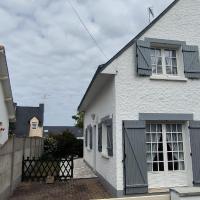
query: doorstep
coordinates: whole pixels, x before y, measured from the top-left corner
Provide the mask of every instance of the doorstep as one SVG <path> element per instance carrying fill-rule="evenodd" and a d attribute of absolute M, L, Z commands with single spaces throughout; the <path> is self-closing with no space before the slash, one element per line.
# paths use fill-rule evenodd
<path fill-rule="evenodd" d="M 127 197 L 125 196 L 121 198 L 111 198 L 108 200 L 170 200 L 170 194 L 161 194 L 157 195 L 146 195 L 142 196 L 144 195 L 132 197 Z M 102 200 L 104 199 L 100 199 L 98 200 Z"/>
<path fill-rule="evenodd" d="M 189 199 L 195 200 L 199 200 L 200 198 L 200 187 L 174 187 L 176 188 L 171 188 L 170 191 L 171 196 L 171 200 L 191 200 Z"/>

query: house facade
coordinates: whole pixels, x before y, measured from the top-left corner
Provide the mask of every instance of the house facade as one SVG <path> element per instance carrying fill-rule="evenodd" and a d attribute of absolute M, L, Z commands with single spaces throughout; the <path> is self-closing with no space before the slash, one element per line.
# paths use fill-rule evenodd
<path fill-rule="evenodd" d="M 9 124 L 15 122 L 15 110 L 14 106 L 12 93 L 9 75 L 6 59 L 5 50 L 6 49 L 2 46 L 0 46 L 0 145 L 4 144 L 7 141 L 9 132 Z"/>
<path fill-rule="evenodd" d="M 115 195 L 119 196 L 131 194 L 139 194 L 148 193 L 150 189 L 165 188 L 170 188 L 180 186 L 197 186 L 200 182 L 200 164 L 198 156 L 200 152 L 200 65 L 199 59 L 200 39 L 200 27 L 199 20 L 200 0 L 176 0 L 150 24 L 112 58 L 106 63 L 100 66 L 97 70 L 79 106 L 79 111 L 85 112 L 84 123 L 84 135 L 85 139 L 84 152 L 84 160 L 92 167 L 107 186 Z"/>
<path fill-rule="evenodd" d="M 16 106 L 16 118 L 15 131 L 15 135 L 18 137 L 43 137 L 43 131 L 44 113 L 44 104 L 40 104 L 39 107 L 30 107 L 20 106 Z"/>

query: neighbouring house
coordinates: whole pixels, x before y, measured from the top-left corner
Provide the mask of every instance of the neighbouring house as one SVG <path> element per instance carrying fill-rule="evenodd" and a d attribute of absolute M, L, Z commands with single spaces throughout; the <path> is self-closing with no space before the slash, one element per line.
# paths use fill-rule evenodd
<path fill-rule="evenodd" d="M 16 118 L 15 131 L 15 135 L 18 137 L 43 137 L 43 130 L 44 112 L 44 104 L 39 104 L 39 107 L 30 107 L 20 106 L 16 106 Z"/>
<path fill-rule="evenodd" d="M 4 47 L 0 45 L 0 145 L 4 144 L 7 141 L 9 132 L 9 128 L 11 123 L 15 122 L 15 110 L 12 93 L 10 81 L 8 68 L 6 58 L 5 52 L 5 48 Z"/>
<path fill-rule="evenodd" d="M 151 23 L 106 63 L 99 66 L 77 110 L 85 113 L 84 120 L 84 159 L 93 169 L 111 191 L 117 196 L 149 193 L 152 189 L 169 188 L 180 186 L 199 186 L 200 182 L 200 65 L 199 59 L 200 39 L 200 0 L 176 0 Z"/>
<path fill-rule="evenodd" d="M 64 131 L 68 131 L 74 135 L 77 139 L 83 139 L 83 129 L 73 126 L 44 126 L 44 136 L 47 136 L 51 134 L 54 135 L 59 135 L 63 133 Z"/>

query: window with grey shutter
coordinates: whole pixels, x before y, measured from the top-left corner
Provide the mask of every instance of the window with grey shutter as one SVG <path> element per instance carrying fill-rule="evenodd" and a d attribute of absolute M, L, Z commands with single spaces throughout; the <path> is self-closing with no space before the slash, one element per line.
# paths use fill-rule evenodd
<path fill-rule="evenodd" d="M 136 44 L 136 55 L 137 67 L 137 71 L 139 75 L 146 76 L 150 76 L 152 73 L 151 61 L 150 52 L 150 42 L 148 41 L 138 40 Z"/>
<path fill-rule="evenodd" d="M 189 130 L 190 128 L 190 134 L 191 152 L 192 160 L 193 178 L 193 184 L 196 186 L 200 186 L 200 161 L 199 157 L 200 151 L 200 121 L 190 121 Z"/>
<path fill-rule="evenodd" d="M 147 193 L 148 191 L 147 169 L 146 154 L 146 142 L 145 125 L 145 121 L 144 121 L 138 120 L 140 121 L 124 121 L 123 124 L 123 138 L 124 160 L 123 158 L 124 166 L 124 178 L 125 194 L 132 194 Z"/>
<path fill-rule="evenodd" d="M 87 148 L 88 140 L 88 131 L 86 127 L 85 132 L 85 145 Z"/>
<path fill-rule="evenodd" d="M 92 149 L 93 145 L 93 141 L 92 130 L 92 126 L 90 126 L 89 128 L 89 132 L 90 136 L 89 134 L 90 138 L 90 149 Z"/>
<path fill-rule="evenodd" d="M 98 124 L 98 151 L 101 152 L 102 152 L 102 123 Z"/>
<path fill-rule="evenodd" d="M 112 119 L 108 119 L 110 120 L 107 120 L 106 124 L 107 128 L 107 144 L 108 156 L 113 156 L 113 130 L 112 123 Z"/>
<path fill-rule="evenodd" d="M 199 53 L 198 46 L 194 46 L 184 45 L 182 47 L 183 56 L 184 66 L 185 75 L 187 78 L 198 79 L 200 78 L 200 66 Z"/>

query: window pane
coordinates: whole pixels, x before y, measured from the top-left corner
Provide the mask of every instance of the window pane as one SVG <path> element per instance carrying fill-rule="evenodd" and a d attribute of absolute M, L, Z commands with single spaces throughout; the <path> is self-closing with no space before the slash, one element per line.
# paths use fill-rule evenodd
<path fill-rule="evenodd" d="M 179 160 L 184 160 L 184 154 L 185 153 L 181 152 L 179 154 Z"/>
<path fill-rule="evenodd" d="M 168 152 L 167 156 L 168 154 L 168 161 L 172 161 L 173 160 L 172 157 L 172 152 Z"/>
<path fill-rule="evenodd" d="M 171 170 L 169 171 L 173 170 L 173 162 L 168 162 L 168 170 Z"/>
<path fill-rule="evenodd" d="M 153 164 L 153 171 L 158 171 L 158 164 L 159 163 L 155 162 Z"/>
<path fill-rule="evenodd" d="M 178 162 L 175 161 L 174 164 L 174 170 L 179 170 L 179 167 Z"/>
<path fill-rule="evenodd" d="M 166 130 L 167 132 L 171 132 L 171 125 L 169 124 L 166 125 Z"/>
<path fill-rule="evenodd" d="M 164 171 L 164 162 L 160 162 L 159 165 L 159 171 Z"/>
<path fill-rule="evenodd" d="M 155 134 L 156 130 L 156 124 L 151 124 L 151 132 L 154 132 Z"/>
<path fill-rule="evenodd" d="M 176 75 L 177 73 L 177 68 L 175 67 L 173 67 L 172 72 L 172 74 Z"/>
<path fill-rule="evenodd" d="M 147 160 L 148 170 L 157 171 L 164 170 L 164 166 L 163 161 L 164 161 L 163 150 L 163 146 L 162 129 L 162 125 L 160 124 L 150 124 L 149 126 L 148 124 L 146 129 L 150 131 L 148 133 L 146 130 L 146 136 L 147 154 Z M 148 163 L 151 163 L 152 161 L 152 166 Z"/>
<path fill-rule="evenodd" d="M 151 57 L 151 63 L 152 65 L 156 65 L 156 58 L 155 57 Z"/>
<path fill-rule="evenodd" d="M 178 132 L 182 132 L 182 125 L 180 124 L 177 125 L 177 130 Z"/>
<path fill-rule="evenodd" d="M 172 50 L 172 57 L 176 57 L 176 50 Z"/>
<path fill-rule="evenodd" d="M 162 74 L 162 66 L 157 66 L 157 74 Z"/>

